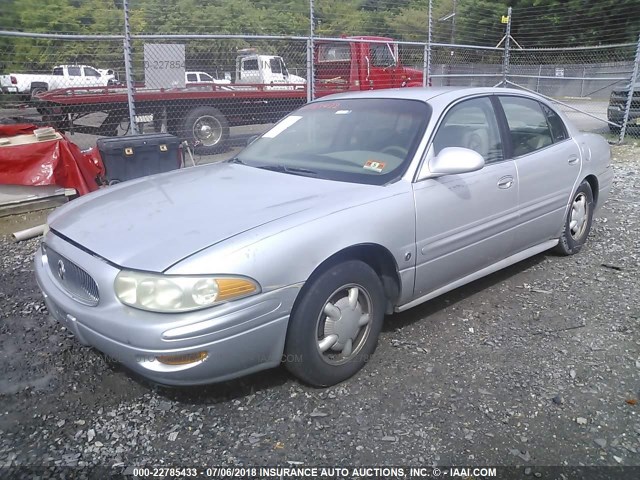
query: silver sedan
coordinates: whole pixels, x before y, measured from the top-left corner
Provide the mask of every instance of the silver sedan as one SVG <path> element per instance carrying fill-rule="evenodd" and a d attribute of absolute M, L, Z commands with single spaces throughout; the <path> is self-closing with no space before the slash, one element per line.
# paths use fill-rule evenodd
<path fill-rule="evenodd" d="M 609 144 L 600 136 L 578 132 L 556 108 L 541 97 L 510 89 L 415 88 L 344 94 L 315 101 L 290 114 L 230 161 L 125 182 L 74 201 L 49 216 L 50 228 L 35 259 L 36 276 L 51 314 L 69 328 L 81 343 L 91 345 L 157 383 L 183 385 L 217 382 L 283 364 L 297 377 L 315 386 L 327 386 L 346 380 L 362 368 L 373 353 L 385 314 L 402 311 L 526 258 L 551 249 L 564 256 L 578 253 L 587 239 L 595 212 L 605 202 L 612 182 Z"/>

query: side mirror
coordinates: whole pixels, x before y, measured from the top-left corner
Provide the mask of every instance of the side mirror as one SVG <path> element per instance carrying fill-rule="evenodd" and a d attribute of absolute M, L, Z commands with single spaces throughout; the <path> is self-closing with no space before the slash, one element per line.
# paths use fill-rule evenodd
<path fill-rule="evenodd" d="M 479 170 L 483 168 L 485 164 L 484 158 L 480 154 L 473 150 L 460 147 L 448 147 L 441 150 L 437 156 L 431 158 L 423 164 L 418 179 L 421 180 L 427 178 L 434 178 L 446 175 L 467 173 Z"/>

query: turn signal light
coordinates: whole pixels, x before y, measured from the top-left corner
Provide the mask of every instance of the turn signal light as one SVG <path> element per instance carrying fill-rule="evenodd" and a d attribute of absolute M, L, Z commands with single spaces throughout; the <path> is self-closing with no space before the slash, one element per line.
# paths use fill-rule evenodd
<path fill-rule="evenodd" d="M 204 351 L 199 352 L 174 355 L 170 355 L 158 356 L 157 359 L 159 362 L 168 365 L 185 365 L 204 361 L 208 356 L 208 352 Z"/>

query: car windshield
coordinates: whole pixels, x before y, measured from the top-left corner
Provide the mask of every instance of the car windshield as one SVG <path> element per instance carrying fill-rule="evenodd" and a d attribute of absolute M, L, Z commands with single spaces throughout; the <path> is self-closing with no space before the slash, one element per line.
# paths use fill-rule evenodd
<path fill-rule="evenodd" d="M 382 185 L 398 178 L 405 172 L 422 136 L 430 115 L 430 108 L 426 103 L 414 100 L 396 99 L 364 99 L 329 100 L 308 104 L 285 118 L 241 152 L 233 161 L 237 163 L 289 173 L 350 182 Z"/>

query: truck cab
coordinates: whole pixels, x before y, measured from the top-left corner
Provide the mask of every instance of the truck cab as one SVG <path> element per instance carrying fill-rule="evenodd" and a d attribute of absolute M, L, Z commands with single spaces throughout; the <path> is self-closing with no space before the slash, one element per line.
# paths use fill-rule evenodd
<path fill-rule="evenodd" d="M 368 36 L 344 37 L 346 41 L 318 41 L 315 46 L 314 53 L 314 62 L 317 94 L 322 94 L 324 89 L 327 93 L 337 90 L 361 90 L 391 88 L 410 86 L 422 86 L 423 78 L 423 73 L 419 70 L 403 66 L 399 58 L 398 45 L 391 38 Z"/>
<path fill-rule="evenodd" d="M 236 61 L 236 78 L 234 83 L 239 85 L 244 84 L 257 84 L 268 85 L 265 89 L 304 89 L 306 81 L 304 78 L 290 74 L 282 57 L 273 55 L 262 55 L 256 54 L 254 49 L 246 49 L 240 51 Z"/>

